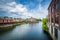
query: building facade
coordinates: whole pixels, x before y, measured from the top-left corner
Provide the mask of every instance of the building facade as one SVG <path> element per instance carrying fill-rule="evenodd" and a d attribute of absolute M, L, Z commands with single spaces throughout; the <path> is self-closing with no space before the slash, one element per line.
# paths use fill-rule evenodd
<path fill-rule="evenodd" d="M 48 8 L 48 23 L 49 31 L 51 35 L 54 40 L 60 40 L 60 0 L 52 0 Z"/>
<path fill-rule="evenodd" d="M 36 20 L 37 19 L 32 17 L 27 20 L 30 22 L 35 22 Z"/>

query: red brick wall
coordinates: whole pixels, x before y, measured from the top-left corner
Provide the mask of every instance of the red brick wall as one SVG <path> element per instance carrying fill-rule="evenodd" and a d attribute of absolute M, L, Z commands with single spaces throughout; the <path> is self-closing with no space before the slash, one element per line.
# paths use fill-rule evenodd
<path fill-rule="evenodd" d="M 3 19 L 0 19 L 0 23 L 3 23 Z"/>
<path fill-rule="evenodd" d="M 4 19 L 4 23 L 7 23 L 7 19 Z"/>
<path fill-rule="evenodd" d="M 59 2 L 59 6 L 58 10 L 59 16 L 59 29 L 60 27 L 60 0 L 57 2 Z"/>
<path fill-rule="evenodd" d="M 49 21 L 55 23 L 54 24 L 54 26 L 56 22 L 55 21 L 55 17 L 57 12 L 59 15 L 59 19 L 56 19 L 59 21 L 58 25 L 59 23 L 59 28 L 60 26 L 60 0 L 52 0 L 48 8 L 48 15 L 51 15 L 49 17 Z M 56 1 L 58 1 L 58 4 L 59 8 L 57 10 L 55 6 L 56 2 Z M 52 7 L 54 10 L 52 14 Z M 51 20 L 52 21 L 50 21 L 50 20 Z"/>
<path fill-rule="evenodd" d="M 4 19 L 0 19 L 0 23 L 12 23 L 17 21 L 14 20 Z"/>

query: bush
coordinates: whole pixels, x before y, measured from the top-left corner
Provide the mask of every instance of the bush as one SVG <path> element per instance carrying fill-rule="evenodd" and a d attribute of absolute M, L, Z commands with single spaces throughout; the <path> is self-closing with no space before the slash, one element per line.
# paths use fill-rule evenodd
<path fill-rule="evenodd" d="M 48 27 L 46 23 L 47 22 L 46 18 L 43 18 L 42 21 L 42 29 L 45 31 L 49 30 L 48 29 Z"/>
<path fill-rule="evenodd" d="M 48 31 L 48 26 L 46 24 L 42 24 L 42 29 L 46 31 L 47 29 Z"/>
<path fill-rule="evenodd" d="M 47 21 L 46 18 L 43 18 L 42 21 L 43 24 L 46 24 Z"/>

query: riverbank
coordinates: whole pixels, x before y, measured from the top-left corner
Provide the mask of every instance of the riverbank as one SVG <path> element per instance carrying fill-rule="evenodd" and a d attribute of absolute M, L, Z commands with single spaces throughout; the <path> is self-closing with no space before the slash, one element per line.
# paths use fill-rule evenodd
<path fill-rule="evenodd" d="M 19 22 L 8 24 L 6 24 L 0 25 L 0 32 L 5 32 L 11 30 L 15 27 L 19 25 L 31 23 L 37 23 L 35 22 L 29 22 L 23 21 L 25 22 Z"/>
<path fill-rule="evenodd" d="M 5 32 L 11 30 L 15 27 L 19 25 L 21 25 L 21 23 L 11 23 L 13 24 L 9 24 L 1 25 L 0 28 L 0 32 Z"/>

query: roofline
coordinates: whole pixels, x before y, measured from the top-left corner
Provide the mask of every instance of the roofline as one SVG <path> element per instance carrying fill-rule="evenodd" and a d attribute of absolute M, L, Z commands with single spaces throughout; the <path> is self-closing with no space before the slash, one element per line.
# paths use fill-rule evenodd
<path fill-rule="evenodd" d="M 50 7 L 53 0 L 51 0 L 50 5 L 49 3 L 48 10 L 49 8 Z"/>

